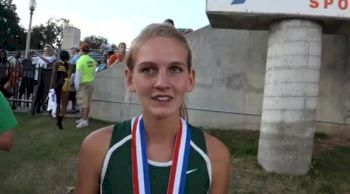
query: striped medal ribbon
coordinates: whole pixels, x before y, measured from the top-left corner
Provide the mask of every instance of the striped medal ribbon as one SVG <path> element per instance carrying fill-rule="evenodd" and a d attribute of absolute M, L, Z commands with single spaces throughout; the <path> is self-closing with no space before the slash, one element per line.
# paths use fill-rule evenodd
<path fill-rule="evenodd" d="M 133 187 L 133 194 L 151 194 L 150 185 L 150 180 L 148 167 L 147 146 L 144 124 L 142 116 L 133 119 L 132 136 L 132 165 Z M 172 159 L 172 164 L 169 177 L 168 183 L 167 194 L 185 194 L 186 172 L 188 164 L 189 159 L 190 143 L 191 135 L 190 128 L 186 121 L 181 118 L 181 122 L 180 127 L 176 136 L 175 145 L 173 154 Z"/>

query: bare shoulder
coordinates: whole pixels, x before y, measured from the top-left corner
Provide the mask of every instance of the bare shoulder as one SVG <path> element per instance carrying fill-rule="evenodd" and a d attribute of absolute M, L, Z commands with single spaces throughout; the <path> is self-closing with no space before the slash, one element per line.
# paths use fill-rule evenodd
<path fill-rule="evenodd" d="M 83 168 L 81 170 L 85 173 L 88 171 L 93 173 L 93 174 L 97 176 L 100 172 L 102 167 L 104 158 L 108 150 L 110 142 L 111 136 L 113 130 L 113 126 L 108 126 L 94 131 L 87 136 L 82 143 L 80 151 L 79 160 L 79 165 L 78 163 L 79 168 Z"/>
<path fill-rule="evenodd" d="M 113 125 L 112 125 L 94 131 L 87 136 L 84 140 L 82 144 L 82 149 L 87 149 L 93 151 L 103 151 L 108 149 L 110 142 L 113 130 Z"/>
<path fill-rule="evenodd" d="M 80 158 L 90 158 L 88 159 L 94 161 L 95 164 L 101 165 L 103 161 L 104 157 L 108 150 L 113 130 L 113 126 L 108 126 L 94 131 L 87 136 L 84 140 L 81 146 L 80 154 Z"/>
<path fill-rule="evenodd" d="M 97 130 L 92 132 L 85 138 L 81 146 L 79 158 L 78 163 L 78 171 L 76 191 L 77 194 L 94 194 L 98 193 L 99 183 L 99 179 L 101 172 L 103 164 L 104 158 L 108 150 L 113 130 L 113 126 L 109 126 Z"/>
<path fill-rule="evenodd" d="M 209 194 L 226 194 L 228 191 L 231 174 L 231 158 L 230 153 L 227 147 L 219 140 L 215 137 L 209 134 L 205 133 L 205 140 L 206 138 L 208 156 L 210 160 L 212 167 L 212 183 Z"/>
<path fill-rule="evenodd" d="M 58 67 L 58 66 L 63 64 L 62 61 L 56 61 L 53 63 L 53 67 Z"/>
<path fill-rule="evenodd" d="M 228 149 L 225 144 L 224 144 L 219 140 L 215 137 L 207 133 L 204 133 L 208 151 L 209 158 L 212 159 L 222 159 L 229 160 L 230 158 L 230 154 Z"/>
<path fill-rule="evenodd" d="M 60 63 L 61 62 L 57 61 L 55 62 L 54 62 L 52 67 L 53 67 L 54 70 L 58 70 L 57 69 Z"/>

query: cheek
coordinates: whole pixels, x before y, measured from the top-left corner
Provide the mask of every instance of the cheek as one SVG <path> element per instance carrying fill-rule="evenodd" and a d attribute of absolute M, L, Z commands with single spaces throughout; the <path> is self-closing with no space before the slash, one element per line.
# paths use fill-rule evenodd
<path fill-rule="evenodd" d="M 134 86 L 136 90 L 136 94 L 137 93 L 141 94 L 146 93 L 151 90 L 152 85 L 151 84 L 150 82 L 146 82 L 145 80 L 139 79 L 135 78 L 137 79 L 134 79 Z"/>
<path fill-rule="evenodd" d="M 183 76 L 185 77 L 180 77 L 174 80 L 173 85 L 174 83 L 175 88 L 178 88 L 176 89 L 182 92 L 187 92 L 189 88 L 190 82 L 187 76 Z"/>

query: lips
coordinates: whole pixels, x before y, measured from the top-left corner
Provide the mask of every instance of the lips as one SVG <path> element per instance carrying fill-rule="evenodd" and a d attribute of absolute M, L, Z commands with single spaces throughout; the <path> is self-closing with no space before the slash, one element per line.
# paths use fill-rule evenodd
<path fill-rule="evenodd" d="M 152 100 L 155 100 L 165 102 L 170 101 L 174 98 L 172 96 L 164 95 L 156 95 L 152 97 Z"/>

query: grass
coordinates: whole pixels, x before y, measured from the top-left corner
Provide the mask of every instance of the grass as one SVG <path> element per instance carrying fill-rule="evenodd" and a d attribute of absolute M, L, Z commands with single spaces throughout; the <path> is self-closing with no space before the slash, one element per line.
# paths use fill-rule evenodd
<path fill-rule="evenodd" d="M 0 193 L 17 194 L 36 194 L 40 193 L 63 194 L 67 186 L 74 186 L 76 177 L 76 164 L 81 141 L 93 130 L 109 124 L 99 121 L 92 121 L 90 127 L 86 129 L 75 129 L 75 124 L 74 119 L 65 119 L 64 124 L 65 130 L 61 130 L 55 129 L 55 121 L 46 116 L 32 116 L 28 114 L 20 113 L 16 114 L 19 125 L 15 130 L 15 147 L 8 153 L 0 151 Z"/>
<path fill-rule="evenodd" d="M 265 172 L 259 165 L 256 159 L 258 147 L 259 132 L 255 131 L 230 131 L 216 130 L 214 131 L 209 131 L 212 135 L 216 136 L 224 142 L 229 148 L 233 158 L 233 174 L 231 182 L 230 193 L 264 193 L 268 194 L 273 193 L 294 193 L 301 194 L 305 193 L 330 194 L 345 194 L 350 193 L 350 146 L 328 145 L 328 148 L 318 152 L 313 155 L 312 164 L 310 170 L 306 175 L 302 176 L 279 175 L 279 174 Z M 314 140 L 315 146 L 329 140 L 330 136 L 321 133 L 317 133 Z"/>
<path fill-rule="evenodd" d="M 0 193 L 19 194 L 37 194 L 41 193 L 60 194 L 65 193 L 66 188 L 75 185 L 76 175 L 76 164 L 80 145 L 85 136 L 92 131 L 110 123 L 93 120 L 89 128 L 78 130 L 74 128 L 74 119 L 68 119 L 64 120 L 64 125 L 66 129 L 61 131 L 54 128 L 54 121 L 46 116 L 33 116 L 22 113 L 16 115 L 19 125 L 15 130 L 15 148 L 9 152 L 0 152 Z M 214 130 L 216 131 L 208 131 L 219 138 L 229 147 L 233 160 L 233 172 L 230 193 L 328 193 L 350 193 L 350 146 L 346 145 L 328 145 L 327 149 L 320 150 L 314 154 L 311 168 L 308 174 L 304 176 L 296 176 L 280 175 L 263 171 L 257 162 L 256 158 L 258 147 L 259 132 L 231 130 L 233 131 Z M 315 145 L 321 144 L 325 141 L 328 141 L 332 137 L 322 134 L 316 134 Z"/>

